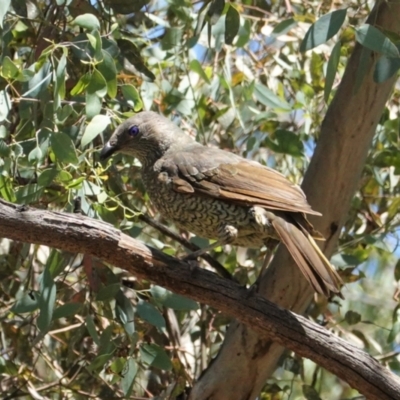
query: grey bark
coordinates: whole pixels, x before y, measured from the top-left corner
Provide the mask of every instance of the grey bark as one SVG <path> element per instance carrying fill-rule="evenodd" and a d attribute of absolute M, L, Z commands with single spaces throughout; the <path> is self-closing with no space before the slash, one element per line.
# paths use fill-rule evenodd
<path fill-rule="evenodd" d="M 191 267 L 186 263 L 149 247 L 119 231 L 109 224 L 83 216 L 35 209 L 16 205 L 0 200 L 0 236 L 20 241 L 46 245 L 70 252 L 80 253 L 99 258 L 113 265 L 118 266 L 140 278 L 146 279 L 200 302 L 208 304 L 235 318 L 241 323 L 251 327 L 263 343 L 269 343 L 273 341 L 294 351 L 300 356 L 307 357 L 338 376 L 372 400 L 400 400 L 400 379 L 364 351 L 345 341 L 326 329 L 290 311 L 281 308 L 264 298 L 249 291 L 230 280 L 219 277 L 210 271 Z M 250 331 L 242 329 L 242 338 L 245 342 Z"/>
<path fill-rule="evenodd" d="M 323 218 L 310 218 L 311 222 L 327 239 L 322 246 L 325 254 L 330 257 L 335 249 L 340 231 L 345 221 L 351 205 L 351 201 L 358 188 L 360 178 L 373 137 L 379 120 L 397 77 L 380 84 L 374 83 L 373 74 L 377 54 L 372 53 L 368 60 L 369 66 L 360 86 L 356 87 L 357 77 L 360 73 L 359 69 L 362 47 L 357 44 L 350 58 L 340 85 L 323 121 L 320 138 L 302 186 L 312 207 L 323 214 Z M 284 349 L 272 340 L 262 339 L 257 332 L 235 321 L 231 324 L 218 356 L 196 383 L 191 394 L 190 400 L 250 400 L 256 398 L 267 378 L 271 376 Z M 312 299 L 313 294 L 293 262 L 284 249 L 280 247 L 272 264 L 261 279 L 259 293 L 272 302 L 301 314 L 305 312 Z M 371 13 L 367 22 L 380 28 L 400 34 L 400 1 L 378 1 Z"/>

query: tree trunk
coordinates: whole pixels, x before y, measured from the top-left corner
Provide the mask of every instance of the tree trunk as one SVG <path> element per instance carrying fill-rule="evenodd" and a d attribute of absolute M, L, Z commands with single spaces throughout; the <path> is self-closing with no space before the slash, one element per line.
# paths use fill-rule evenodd
<path fill-rule="evenodd" d="M 379 120 L 398 75 L 380 84 L 374 83 L 373 74 L 377 54 L 373 53 L 368 58 L 367 71 L 360 85 L 356 87 L 363 47 L 357 44 L 351 57 L 340 85 L 323 121 L 320 138 L 310 165 L 304 179 L 303 188 L 312 207 L 323 214 L 323 218 L 312 218 L 312 224 L 328 239 L 322 245 L 326 255 L 331 256 L 337 244 L 337 240 L 350 208 L 351 201 L 358 188 L 360 178 L 372 140 Z M 192 391 L 190 400 L 250 400 L 256 398 L 266 381 L 271 376 L 284 349 L 270 340 L 264 340 L 249 327 L 233 321 L 227 332 L 225 340 L 217 357 L 199 379 Z M 259 293 L 280 306 L 303 314 L 312 300 L 313 292 L 286 251 L 282 246 L 278 251 L 271 265 L 262 277 L 259 289 Z M 368 23 L 400 35 L 400 1 L 378 1 L 368 19 Z"/>

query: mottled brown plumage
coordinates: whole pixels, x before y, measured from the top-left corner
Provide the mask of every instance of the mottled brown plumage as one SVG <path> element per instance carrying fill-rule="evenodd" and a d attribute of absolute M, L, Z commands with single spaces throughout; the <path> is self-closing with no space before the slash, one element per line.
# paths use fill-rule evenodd
<path fill-rule="evenodd" d="M 105 159 L 116 151 L 136 157 L 142 164 L 142 177 L 150 198 L 162 215 L 179 226 L 205 238 L 216 239 L 224 243 L 257 248 L 275 241 L 282 241 L 313 288 L 318 292 L 328 296 L 332 293 L 340 293 L 341 280 L 334 268 L 325 257 L 313 239 L 321 238 L 306 219 L 305 214 L 321 215 L 311 209 L 302 190 L 279 173 L 258 163 L 219 149 L 204 146 L 196 142 L 166 118 L 152 112 L 141 112 L 119 126 L 101 152 L 101 158 Z"/>

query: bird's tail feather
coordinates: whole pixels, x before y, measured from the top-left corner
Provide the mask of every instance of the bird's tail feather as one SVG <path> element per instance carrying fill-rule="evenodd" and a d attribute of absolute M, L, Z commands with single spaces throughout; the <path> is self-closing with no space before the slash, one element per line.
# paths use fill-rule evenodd
<path fill-rule="evenodd" d="M 341 296 L 340 288 L 343 283 L 337 272 L 324 255 L 312 236 L 300 225 L 298 228 L 294 223 L 289 223 L 280 217 L 276 217 L 271 222 L 277 234 L 290 253 L 303 274 L 316 292 L 329 296 L 333 293 Z"/>

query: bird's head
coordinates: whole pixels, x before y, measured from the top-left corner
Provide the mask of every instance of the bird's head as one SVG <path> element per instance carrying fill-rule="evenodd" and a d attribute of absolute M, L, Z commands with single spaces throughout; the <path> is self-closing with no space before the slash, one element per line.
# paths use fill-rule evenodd
<path fill-rule="evenodd" d="M 166 118 L 154 112 L 144 111 L 128 119 L 118 126 L 112 135 L 110 139 L 105 145 L 100 154 L 100 159 L 105 160 L 113 154 L 118 152 L 132 156 L 136 158 L 143 164 L 153 162 L 164 155 L 170 148 L 179 143 L 188 143 L 192 141 L 190 137 L 180 130 L 176 125 Z"/>

